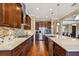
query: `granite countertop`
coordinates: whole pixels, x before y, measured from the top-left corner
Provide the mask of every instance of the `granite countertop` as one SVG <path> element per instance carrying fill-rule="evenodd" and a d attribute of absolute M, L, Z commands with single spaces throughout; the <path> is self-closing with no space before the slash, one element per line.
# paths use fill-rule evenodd
<path fill-rule="evenodd" d="M 30 35 L 26 37 L 17 38 L 7 41 L 9 42 L 0 43 L 0 51 L 3 50 L 1 51 L 8 50 L 12 50 L 13 49 L 22 43 L 30 38 L 33 34 L 30 34 Z"/>
<path fill-rule="evenodd" d="M 50 37 L 48 33 L 48 36 L 46 33 L 45 37 L 46 36 L 54 42 L 56 43 L 67 51 L 78 52 L 79 50 L 79 39 L 75 38 L 68 37 L 66 36 L 62 36 L 62 37 L 59 35 L 55 35 L 55 37 Z"/>
<path fill-rule="evenodd" d="M 11 50 L 13 49 L 22 43 L 27 40 L 32 36 L 33 36 L 33 33 L 30 29 L 29 31 L 25 30 L 26 33 L 27 31 L 27 36 L 25 37 L 15 37 L 14 39 L 10 40 L 6 39 L 8 38 L 6 36 L 3 43 L 1 41 L 0 44 L 0 51 Z M 10 30 L 8 29 L 12 30 L 11 29 L 13 30 L 13 28 L 4 27 L 0 27 L 1 30 L 5 29 Z"/>

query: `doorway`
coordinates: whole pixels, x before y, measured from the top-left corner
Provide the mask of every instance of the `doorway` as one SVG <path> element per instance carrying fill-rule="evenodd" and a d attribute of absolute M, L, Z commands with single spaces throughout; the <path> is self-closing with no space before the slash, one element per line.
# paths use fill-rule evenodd
<path fill-rule="evenodd" d="M 72 26 L 72 32 L 71 36 L 74 37 L 76 37 L 76 26 Z"/>

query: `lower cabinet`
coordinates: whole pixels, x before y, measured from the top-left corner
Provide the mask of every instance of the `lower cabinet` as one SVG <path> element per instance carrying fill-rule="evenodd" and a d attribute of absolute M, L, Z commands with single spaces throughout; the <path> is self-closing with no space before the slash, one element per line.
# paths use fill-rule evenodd
<path fill-rule="evenodd" d="M 49 54 L 49 56 L 79 56 L 79 51 L 68 51 L 66 50 L 58 44 L 56 43 L 52 40 L 45 36 L 44 35 L 45 40 L 45 44 L 48 52 Z"/>
<path fill-rule="evenodd" d="M 54 42 L 54 46 L 53 50 L 54 52 L 54 56 L 79 56 L 79 51 L 67 51 L 63 48 Z"/>
<path fill-rule="evenodd" d="M 47 49 L 49 56 L 53 56 L 53 44 L 52 39 L 51 41 L 48 37 L 44 36 L 45 41 L 45 45 Z"/>
<path fill-rule="evenodd" d="M 33 36 L 29 38 L 21 44 L 12 50 L 4 51 L 0 51 L 0 56 L 27 56 L 28 51 L 29 51 L 32 46 L 33 42 Z"/>
<path fill-rule="evenodd" d="M 45 45 L 48 52 L 49 50 L 49 42 L 47 37 L 45 36 L 44 35 Z"/>
<path fill-rule="evenodd" d="M 56 56 L 65 56 L 66 55 L 66 51 L 61 47 L 55 43 L 54 43 L 53 47 L 54 45 L 53 50 L 53 55 Z"/>
<path fill-rule="evenodd" d="M 49 56 L 53 56 L 53 43 L 50 39 L 49 42 Z"/>
<path fill-rule="evenodd" d="M 11 51 L 12 54 L 10 55 L 14 56 L 18 56 L 22 54 L 22 52 L 20 46 L 17 47 Z"/>

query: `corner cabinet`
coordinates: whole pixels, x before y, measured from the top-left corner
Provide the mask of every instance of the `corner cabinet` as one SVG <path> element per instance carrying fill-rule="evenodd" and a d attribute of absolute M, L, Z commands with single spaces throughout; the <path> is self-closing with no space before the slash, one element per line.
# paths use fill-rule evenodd
<path fill-rule="evenodd" d="M 32 36 L 18 46 L 12 50 L 7 50 L 3 51 L 5 50 L 2 51 L 1 49 L 0 54 L 0 56 L 27 56 L 27 54 L 31 48 L 33 43 L 33 36 Z"/>

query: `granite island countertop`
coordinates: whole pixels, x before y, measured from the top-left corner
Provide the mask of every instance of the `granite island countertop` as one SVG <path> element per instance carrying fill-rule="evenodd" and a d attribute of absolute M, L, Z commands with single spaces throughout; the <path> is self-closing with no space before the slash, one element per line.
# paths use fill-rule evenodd
<path fill-rule="evenodd" d="M 55 37 L 50 37 L 50 34 L 46 34 L 45 36 L 47 37 L 57 44 L 63 48 L 67 51 L 70 52 L 78 52 L 79 50 L 79 39 L 75 38 L 68 37 L 66 36 L 62 36 L 62 37 L 58 35 L 55 35 Z"/>

